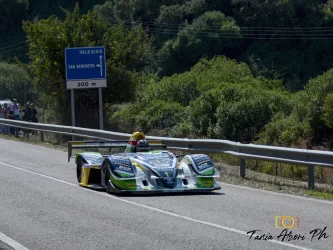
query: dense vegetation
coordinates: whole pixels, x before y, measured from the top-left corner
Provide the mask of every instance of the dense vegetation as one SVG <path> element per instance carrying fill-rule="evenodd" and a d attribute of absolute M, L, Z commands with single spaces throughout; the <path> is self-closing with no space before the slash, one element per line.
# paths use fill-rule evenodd
<path fill-rule="evenodd" d="M 278 0 L 274 1 L 250 0 L 93 0 L 70 1 L 58 0 L 0 0 L 0 63 L 0 98 L 17 97 L 21 100 L 34 97 L 37 91 L 40 104 L 48 104 L 57 122 L 70 125 L 69 94 L 65 87 L 65 69 L 64 48 L 101 45 L 106 46 L 107 56 L 108 89 L 103 90 L 104 107 L 108 129 L 126 132 L 141 128 L 148 134 L 179 137 L 219 138 L 237 141 L 303 147 L 323 146 L 330 149 L 333 133 L 333 61 L 331 37 L 333 33 L 333 0 L 316 0 L 306 3 L 296 0 Z M 98 127 L 97 110 L 98 104 L 97 91 L 75 91 L 77 126 Z"/>

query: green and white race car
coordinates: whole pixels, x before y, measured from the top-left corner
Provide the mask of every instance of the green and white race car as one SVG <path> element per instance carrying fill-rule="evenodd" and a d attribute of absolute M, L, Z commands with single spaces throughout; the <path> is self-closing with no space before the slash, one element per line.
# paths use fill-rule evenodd
<path fill-rule="evenodd" d="M 104 141 L 100 142 L 78 141 L 74 141 L 68 142 L 68 161 L 74 157 L 77 168 L 77 179 L 80 186 L 96 189 L 104 189 L 109 193 L 149 193 L 172 192 L 210 192 L 221 188 L 214 179 L 220 176 L 210 157 L 204 154 L 192 154 L 179 157 L 169 151 L 165 150 L 166 146 L 162 141 L 157 141 L 145 140 L 145 135 L 141 132 L 136 132 L 131 137 L 129 141 Z M 125 148 L 124 152 L 110 155 L 103 155 L 98 152 L 85 152 L 72 155 L 72 150 L 76 148 L 115 148 Z"/>

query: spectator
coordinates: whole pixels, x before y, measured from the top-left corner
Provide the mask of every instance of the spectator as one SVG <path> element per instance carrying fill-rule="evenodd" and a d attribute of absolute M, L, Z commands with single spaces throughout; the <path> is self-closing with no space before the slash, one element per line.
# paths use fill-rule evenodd
<path fill-rule="evenodd" d="M 15 120 L 15 114 L 13 110 L 9 107 L 7 107 L 7 111 L 6 118 L 9 119 Z M 10 134 L 15 135 L 16 135 L 16 131 L 15 127 L 10 127 L 8 132 L 10 132 Z"/>
<path fill-rule="evenodd" d="M 32 102 L 31 105 L 30 104 L 32 114 L 31 119 L 32 122 L 38 123 L 37 113 L 37 109 L 36 111 L 34 104 Z"/>
<path fill-rule="evenodd" d="M 14 115 L 14 119 L 16 120 L 20 120 L 20 106 L 18 102 L 17 104 L 17 99 L 13 99 L 13 104 L 11 110 L 13 111 Z"/>
<path fill-rule="evenodd" d="M 13 110 L 14 119 L 16 120 L 20 120 L 20 106 L 18 102 L 17 104 L 17 99 L 13 99 L 13 104 L 11 110 L 12 112 Z M 14 128 L 15 136 L 18 136 L 18 128 Z"/>
<path fill-rule="evenodd" d="M 25 121 L 30 122 L 32 117 L 32 111 L 30 107 L 30 103 L 28 102 L 27 102 L 24 109 L 22 110 L 24 114 L 23 113 L 22 120 Z"/>

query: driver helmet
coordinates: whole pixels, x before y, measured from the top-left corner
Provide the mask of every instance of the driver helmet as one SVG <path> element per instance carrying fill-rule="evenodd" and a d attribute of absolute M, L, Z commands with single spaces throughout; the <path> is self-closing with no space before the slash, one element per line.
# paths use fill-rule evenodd
<path fill-rule="evenodd" d="M 142 140 L 140 140 L 137 142 L 136 149 L 137 152 L 148 152 L 150 151 L 150 147 L 148 141 L 144 139 Z"/>

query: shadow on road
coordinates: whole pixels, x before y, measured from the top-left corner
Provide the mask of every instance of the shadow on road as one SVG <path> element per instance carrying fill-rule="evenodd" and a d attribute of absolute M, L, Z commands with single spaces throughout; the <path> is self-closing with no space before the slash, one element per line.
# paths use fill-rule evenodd
<path fill-rule="evenodd" d="M 207 193 L 201 192 L 197 192 L 185 193 L 179 192 L 176 192 L 172 193 L 154 193 L 148 194 L 150 193 L 144 194 L 111 194 L 118 197 L 157 197 L 174 196 L 214 196 L 225 195 L 225 193 L 217 192 L 211 192 Z"/>
<path fill-rule="evenodd" d="M 109 194 L 118 197 L 152 197 L 171 196 L 213 196 L 226 195 L 225 193 L 217 191 L 212 191 L 206 192 L 202 191 L 180 192 L 170 191 L 170 192 L 150 193 L 149 194 L 149 190 L 147 193 L 142 192 L 142 193 L 117 193 Z M 83 187 L 94 191 L 96 192 L 107 193 L 106 190 L 102 189 L 92 189 L 88 187 Z"/>

